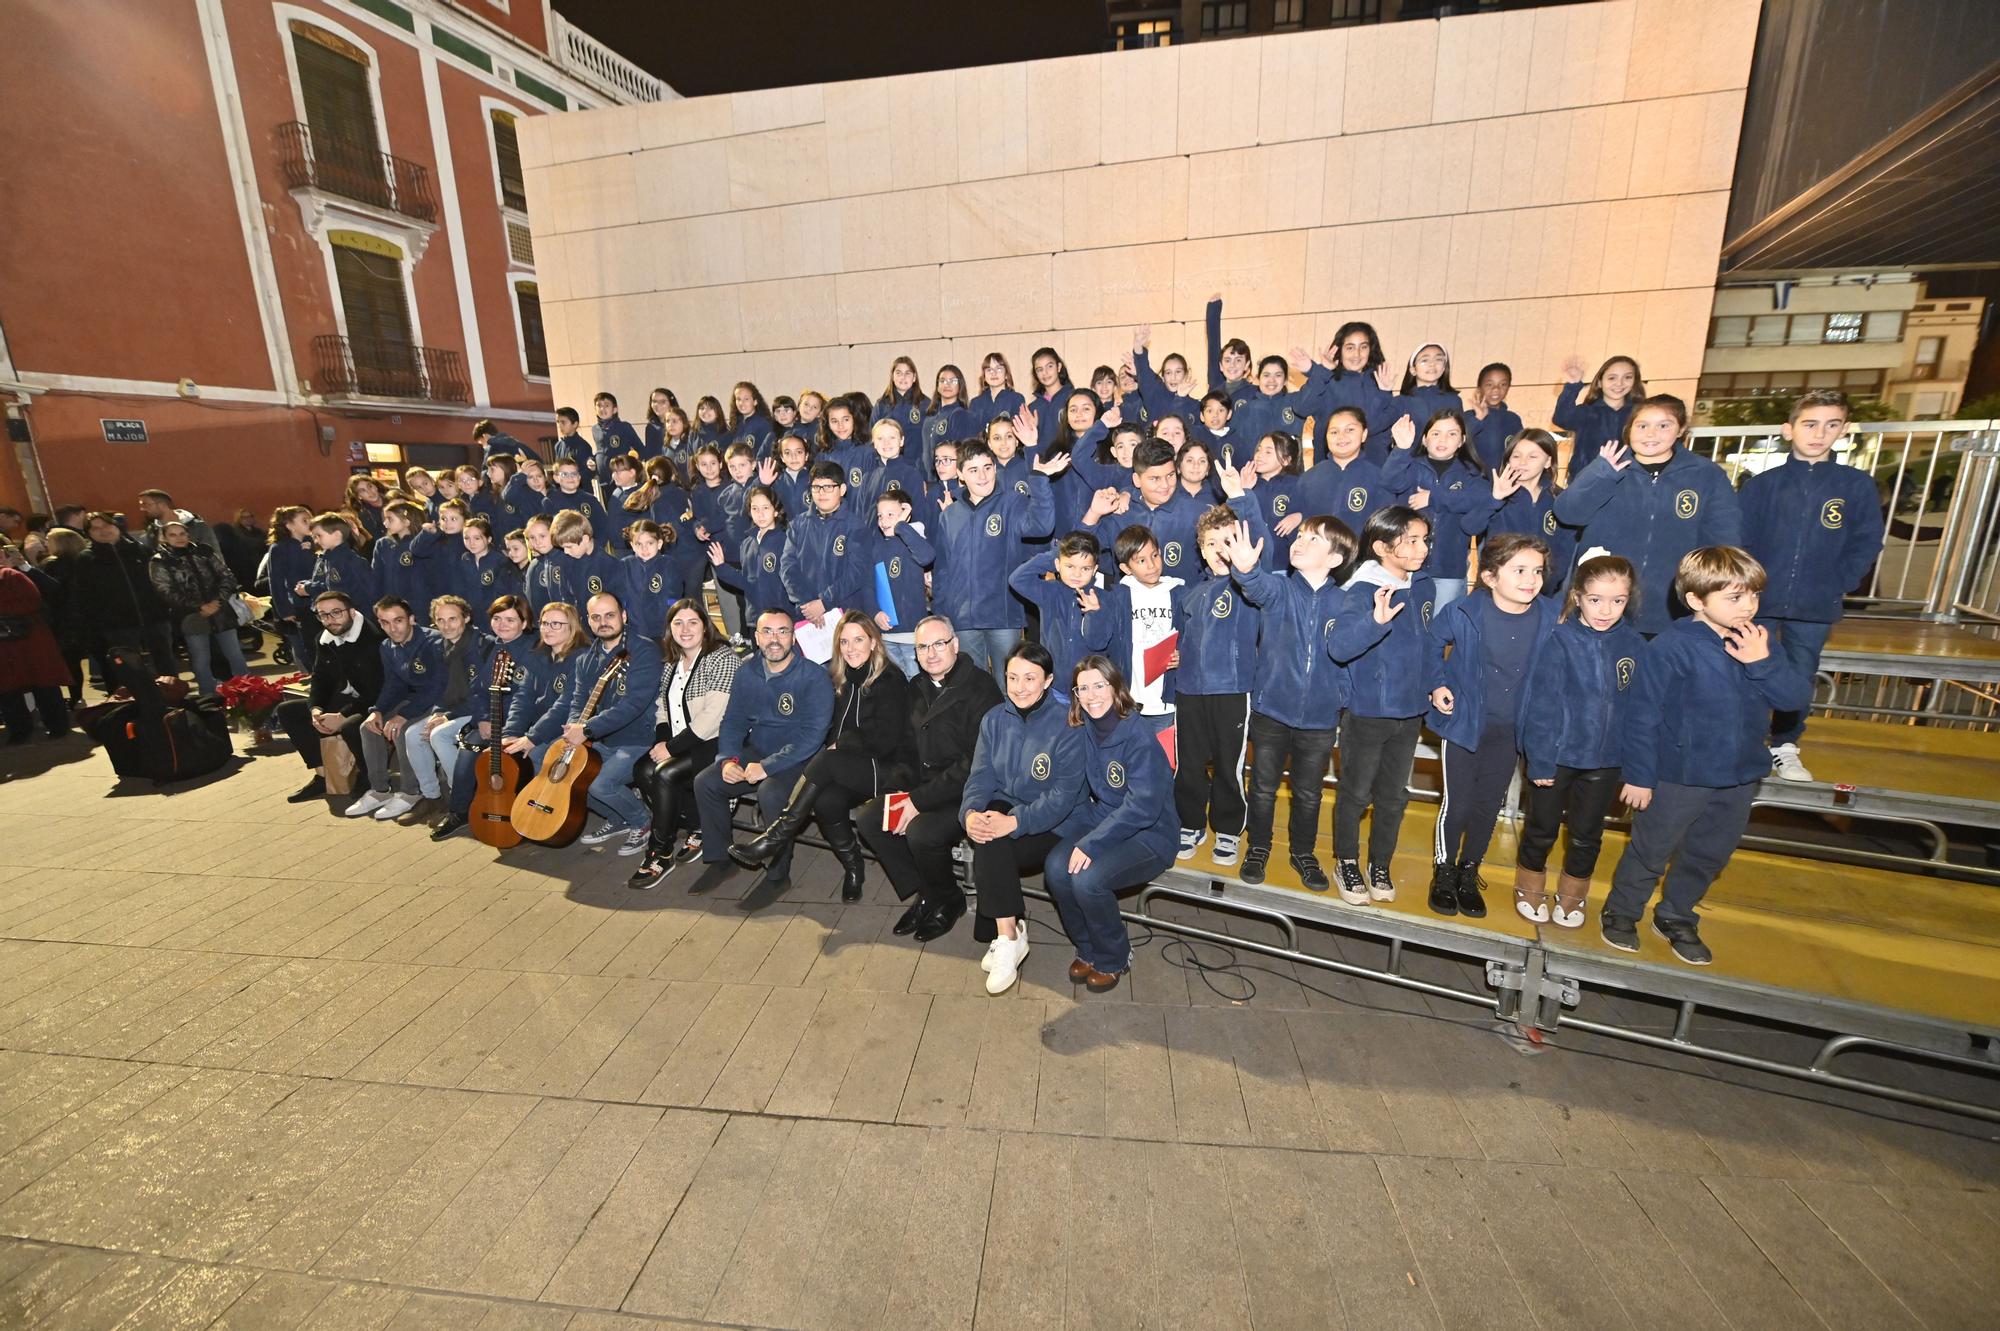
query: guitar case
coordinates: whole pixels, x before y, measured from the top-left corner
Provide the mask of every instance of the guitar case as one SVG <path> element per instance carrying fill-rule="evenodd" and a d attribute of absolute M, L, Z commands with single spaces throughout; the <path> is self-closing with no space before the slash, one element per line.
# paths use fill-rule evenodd
<path fill-rule="evenodd" d="M 225 705 L 218 698 L 191 698 L 180 704 L 170 703 L 141 659 L 136 660 L 115 648 L 107 654 L 107 666 L 114 683 L 131 696 L 129 700 L 112 702 L 92 710 L 84 725 L 91 737 L 105 749 L 119 778 L 145 777 L 160 785 L 206 775 L 224 767 L 233 755 Z"/>

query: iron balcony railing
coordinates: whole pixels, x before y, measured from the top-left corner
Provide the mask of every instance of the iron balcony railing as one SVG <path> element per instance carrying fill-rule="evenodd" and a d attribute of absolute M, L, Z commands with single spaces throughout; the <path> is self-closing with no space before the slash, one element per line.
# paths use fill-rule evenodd
<path fill-rule="evenodd" d="M 432 224 L 437 222 L 438 208 L 429 173 L 424 165 L 378 151 L 375 146 L 335 135 L 316 134 L 303 122 L 287 122 L 276 127 L 280 168 L 289 189 L 316 189 Z"/>
<path fill-rule="evenodd" d="M 392 339 L 323 334 L 312 339 L 316 365 L 315 384 L 327 397 L 350 396 L 397 398 L 446 403 L 467 403 L 472 399 L 461 356 L 453 350 L 420 346 Z"/>

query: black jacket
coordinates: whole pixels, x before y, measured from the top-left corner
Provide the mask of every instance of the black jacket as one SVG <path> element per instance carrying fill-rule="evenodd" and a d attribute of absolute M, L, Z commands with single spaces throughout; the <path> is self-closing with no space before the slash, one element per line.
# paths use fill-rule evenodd
<path fill-rule="evenodd" d="M 866 672 L 854 671 L 836 692 L 833 718 L 827 740 L 842 753 L 875 759 L 886 788 L 900 785 L 913 772 L 915 755 L 910 722 L 910 687 L 906 676 L 891 662 L 871 686 L 860 687 Z"/>
<path fill-rule="evenodd" d="M 920 812 L 947 810 L 956 812 L 976 749 L 982 718 L 1002 701 L 1000 689 L 990 673 L 978 667 L 969 656 L 961 654 L 939 689 L 926 675 L 907 686 L 910 727 L 915 745 L 916 765 L 911 792 L 912 801 Z"/>
<path fill-rule="evenodd" d="M 384 673 L 381 646 L 385 639 L 378 628 L 364 619 L 354 643 L 328 642 L 323 638 L 317 644 L 311 688 L 311 704 L 317 710 L 353 715 L 366 713 L 373 708 L 383 689 Z"/>
<path fill-rule="evenodd" d="M 228 604 L 229 599 L 238 589 L 237 581 L 222 555 L 208 547 L 192 542 L 179 551 L 163 544 L 153 555 L 149 564 L 149 574 L 156 593 L 171 615 L 177 618 L 193 615 L 200 606 L 212 601 L 220 604 L 220 623 L 232 625 L 233 619 Z"/>
<path fill-rule="evenodd" d="M 65 610 L 74 625 L 96 634 L 164 623 L 168 617 L 152 585 L 148 570 L 148 553 L 137 540 L 125 535 L 110 544 L 94 542 L 75 559 Z"/>

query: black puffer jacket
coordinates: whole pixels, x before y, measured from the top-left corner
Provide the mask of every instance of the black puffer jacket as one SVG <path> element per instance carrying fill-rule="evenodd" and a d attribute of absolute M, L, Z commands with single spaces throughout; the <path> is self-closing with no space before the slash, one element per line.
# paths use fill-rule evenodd
<path fill-rule="evenodd" d="M 167 616 L 148 574 L 148 555 L 140 543 L 127 535 L 109 544 L 94 542 L 75 558 L 64 611 L 68 623 L 95 637 L 108 632 L 165 623 Z"/>
<path fill-rule="evenodd" d="M 213 623 L 229 624 L 234 622 L 227 599 L 238 590 L 236 579 L 221 554 L 208 546 L 193 541 L 179 549 L 164 544 L 152 555 L 148 571 L 155 591 L 171 616 L 181 618 L 194 615 L 203 604 L 217 602 L 220 608 Z"/>
<path fill-rule="evenodd" d="M 969 656 L 961 654 L 939 688 L 926 674 L 907 686 L 910 726 L 917 760 L 910 795 L 918 811 L 957 810 L 974 756 L 982 718 L 1003 700 L 999 687 L 989 672 L 978 667 Z"/>
<path fill-rule="evenodd" d="M 885 789 L 900 787 L 914 770 L 915 752 L 910 722 L 909 683 L 898 667 L 890 662 L 872 684 L 862 687 L 865 671 L 850 671 L 846 681 L 836 692 L 833 718 L 829 727 L 828 740 L 839 752 L 873 758 L 877 764 L 878 784 Z"/>

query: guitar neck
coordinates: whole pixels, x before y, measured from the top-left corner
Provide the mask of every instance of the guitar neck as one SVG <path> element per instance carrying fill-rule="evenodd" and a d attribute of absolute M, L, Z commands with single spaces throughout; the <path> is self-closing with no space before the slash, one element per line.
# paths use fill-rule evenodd
<path fill-rule="evenodd" d="M 488 753 L 489 775 L 498 777 L 501 771 L 504 704 L 505 695 L 511 682 L 511 658 L 507 652 L 500 651 L 495 661 L 493 679 L 489 690 L 490 722 Z"/>
<path fill-rule="evenodd" d="M 624 669 L 626 654 L 622 650 L 611 661 L 595 683 L 577 719 L 579 723 L 587 721 L 596 714 L 603 693 L 612 680 Z"/>

